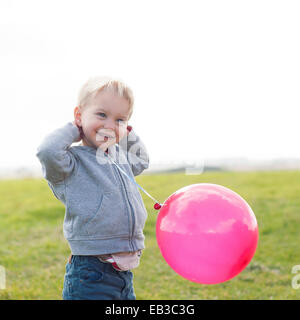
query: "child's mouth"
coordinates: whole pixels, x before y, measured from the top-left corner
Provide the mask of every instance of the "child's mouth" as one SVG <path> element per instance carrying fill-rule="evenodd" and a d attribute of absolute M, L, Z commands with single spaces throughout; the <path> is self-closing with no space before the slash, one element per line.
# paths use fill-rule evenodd
<path fill-rule="evenodd" d="M 107 142 L 109 139 L 115 139 L 115 137 L 110 136 L 102 134 L 98 132 L 97 133 L 98 137 L 102 137 L 99 139 L 99 138 L 96 140 L 101 141 Z"/>

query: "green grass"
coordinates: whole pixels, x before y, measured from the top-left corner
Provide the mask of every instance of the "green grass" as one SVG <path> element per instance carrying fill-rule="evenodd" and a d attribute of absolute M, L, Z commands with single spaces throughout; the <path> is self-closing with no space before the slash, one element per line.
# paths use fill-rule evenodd
<path fill-rule="evenodd" d="M 138 299 L 246 299 L 300 299 L 300 290 L 292 289 L 291 280 L 296 275 L 291 273 L 292 267 L 300 264 L 299 230 L 300 222 L 300 171 L 283 171 L 279 172 L 226 172 L 206 173 L 199 175 L 170 174 L 158 175 L 142 175 L 136 179 L 148 192 L 161 202 L 178 189 L 191 184 L 204 182 L 220 184 L 237 192 L 249 203 L 256 215 L 260 234 L 258 246 L 255 256 L 245 270 L 233 279 L 224 283 L 215 285 L 202 285 L 185 280 L 174 272 L 162 258 L 155 237 L 155 225 L 157 213 L 153 208 L 153 201 L 141 192 L 149 215 L 144 232 L 146 237 L 146 248 L 143 253 L 140 265 L 137 269 L 133 269 L 135 293 Z M 41 179 L 25 179 L 0 181 L 0 264 L 6 269 L 6 289 L 0 290 L 0 299 L 61 299 L 65 266 L 70 251 L 62 232 L 64 213 L 64 206 L 53 195 L 45 180 Z"/>

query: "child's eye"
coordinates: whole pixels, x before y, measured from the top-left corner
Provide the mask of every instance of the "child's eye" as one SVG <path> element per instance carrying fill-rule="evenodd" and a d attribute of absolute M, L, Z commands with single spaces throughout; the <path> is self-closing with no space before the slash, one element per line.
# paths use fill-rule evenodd
<path fill-rule="evenodd" d="M 105 117 L 106 116 L 105 113 L 98 113 L 98 115 L 102 116 L 100 117 Z M 118 119 L 118 121 L 122 123 L 123 122 L 124 122 L 126 121 L 122 119 Z"/>

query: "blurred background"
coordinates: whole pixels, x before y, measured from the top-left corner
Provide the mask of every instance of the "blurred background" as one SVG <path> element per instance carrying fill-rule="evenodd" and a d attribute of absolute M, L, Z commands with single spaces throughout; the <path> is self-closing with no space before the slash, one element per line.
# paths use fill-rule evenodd
<path fill-rule="evenodd" d="M 149 150 L 151 165 L 145 173 L 162 170 L 189 169 L 188 173 L 210 170 L 296 169 L 300 167 L 299 126 L 300 45 L 299 38 L 300 22 L 299 17 L 300 5 L 298 1 L 177 1 L 139 1 L 135 0 L 125 1 L 42 1 L 0 0 L 0 49 L 1 126 L 2 148 L 0 164 L 0 177 L 37 176 L 42 174 L 40 164 L 35 155 L 37 147 L 45 135 L 73 119 L 73 112 L 81 85 L 91 76 L 104 75 L 115 76 L 125 81 L 133 90 L 135 97 L 135 109 L 130 122 Z"/>

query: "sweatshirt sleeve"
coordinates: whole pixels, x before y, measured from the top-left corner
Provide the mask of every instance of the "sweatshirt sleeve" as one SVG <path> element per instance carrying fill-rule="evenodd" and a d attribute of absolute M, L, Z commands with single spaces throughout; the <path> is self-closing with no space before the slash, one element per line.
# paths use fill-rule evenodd
<path fill-rule="evenodd" d="M 64 180 L 66 178 L 72 173 L 75 167 L 76 163 L 75 159 L 73 154 L 68 150 L 70 146 L 80 135 L 79 128 L 70 122 L 64 126 L 54 131 L 46 136 L 38 147 L 36 155 L 41 163 L 43 172 L 44 178 L 54 184 Z"/>
<path fill-rule="evenodd" d="M 131 167 L 134 176 L 136 176 L 140 174 L 146 169 L 149 167 L 149 157 L 148 153 L 144 144 L 140 138 L 135 132 L 132 128 L 127 137 L 125 137 L 121 140 L 119 144 L 122 149 L 126 151 L 127 151 L 127 159 Z"/>

